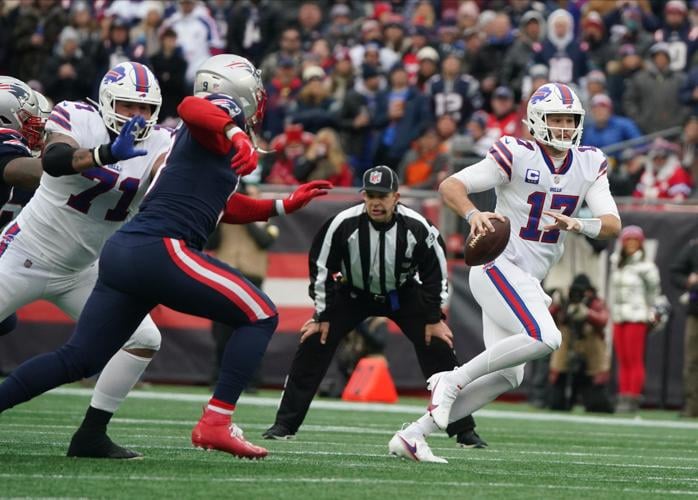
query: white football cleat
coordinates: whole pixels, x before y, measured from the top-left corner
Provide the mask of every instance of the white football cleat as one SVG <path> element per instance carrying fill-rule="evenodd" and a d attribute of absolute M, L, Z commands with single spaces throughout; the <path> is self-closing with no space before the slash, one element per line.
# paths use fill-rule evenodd
<path fill-rule="evenodd" d="M 462 387 L 455 383 L 449 380 L 451 372 L 446 371 L 433 374 L 427 381 L 427 388 L 432 392 L 430 403 L 427 409 L 436 424 L 440 429 L 445 430 L 449 423 L 449 419 L 451 408 Z"/>
<path fill-rule="evenodd" d="M 419 462 L 438 463 L 448 463 L 446 459 L 434 455 L 423 437 L 415 437 L 409 436 L 401 431 L 397 431 L 390 441 L 388 446 L 390 454 L 399 457 Z"/>

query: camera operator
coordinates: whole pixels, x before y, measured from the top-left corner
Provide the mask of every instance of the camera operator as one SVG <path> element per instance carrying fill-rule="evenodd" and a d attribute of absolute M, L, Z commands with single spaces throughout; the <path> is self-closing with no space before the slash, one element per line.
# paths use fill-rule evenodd
<path fill-rule="evenodd" d="M 551 386 L 550 408 L 557 410 L 571 410 L 580 394 L 586 411 L 613 413 L 613 408 L 606 388 L 610 378 L 610 356 L 604 337 L 604 330 L 609 318 L 608 310 L 604 301 L 598 296 L 588 277 L 584 274 L 579 274 L 573 280 L 567 298 L 553 315 L 562 333 L 562 346 L 551 355 L 549 378 Z"/>

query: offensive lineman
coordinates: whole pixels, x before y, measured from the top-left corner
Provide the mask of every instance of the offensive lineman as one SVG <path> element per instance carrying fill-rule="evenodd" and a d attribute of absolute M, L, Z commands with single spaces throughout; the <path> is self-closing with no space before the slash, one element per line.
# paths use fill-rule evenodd
<path fill-rule="evenodd" d="M 236 330 L 226 348 L 216 389 L 201 419 L 191 434 L 195 446 L 224 451 L 240 457 L 259 458 L 266 456 L 267 451 L 246 441 L 241 430 L 230 421 L 237 399 L 259 363 L 278 321 L 275 307 L 269 298 L 234 269 L 200 251 L 217 222 L 244 223 L 292 212 L 301 208 L 313 198 L 324 194 L 331 185 L 323 180 L 302 185 L 286 200 L 255 200 L 235 193 L 239 176 L 249 174 L 257 165 L 257 151 L 243 129 L 253 126 L 263 113 L 264 92 L 258 70 L 244 58 L 223 54 L 209 59 L 197 72 L 194 97 L 187 97 L 177 109 L 185 125 L 178 129 L 170 154 L 136 216 L 109 239 L 102 252 L 98 280 L 70 340 L 55 352 L 36 357 L 22 364 L 0 386 L 0 412 L 58 385 L 97 373 L 122 345 L 154 306 L 161 303 L 183 312 L 202 316 L 234 326 Z M 61 171 L 72 164 L 60 164 Z M 102 158 L 101 148 L 94 156 Z"/>
<path fill-rule="evenodd" d="M 482 309 L 485 351 L 453 371 L 436 373 L 427 381 L 432 397 L 427 413 L 393 436 L 389 444 L 391 454 L 419 461 L 421 457 L 434 457 L 429 461 L 446 463 L 445 459 L 431 455 L 425 438 L 438 429 L 445 429 L 447 424 L 474 412 L 504 392 L 519 386 L 523 378 L 525 362 L 547 355 L 560 346 L 561 336 L 548 310 L 550 300 L 539 283 L 561 256 L 567 231 L 583 234 L 591 238 L 606 239 L 617 236 L 621 227 L 618 211 L 609 189 L 606 158 L 600 150 L 592 147 L 579 147 L 583 128 L 584 111 L 579 99 L 567 85 L 549 83 L 540 87 L 529 99 L 526 122 L 536 142 L 505 136 L 496 142 L 482 161 L 449 177 L 439 187 L 444 203 L 471 224 L 471 233 L 478 234 L 494 230 L 489 219 L 509 216 L 511 223 L 511 236 L 505 251 L 492 262 L 471 268 L 469 276 L 470 288 Z M 496 213 L 478 211 L 467 195 L 495 187 L 497 194 Z M 594 218 L 586 219 L 575 218 L 583 202 L 587 202 Z"/>

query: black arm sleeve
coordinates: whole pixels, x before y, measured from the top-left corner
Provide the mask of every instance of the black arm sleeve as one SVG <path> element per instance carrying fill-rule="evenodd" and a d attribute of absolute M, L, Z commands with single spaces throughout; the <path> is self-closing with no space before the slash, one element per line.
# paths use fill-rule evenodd
<path fill-rule="evenodd" d="M 72 163 L 73 155 L 76 149 L 68 144 L 61 142 L 56 142 L 46 146 L 42 159 L 42 167 L 45 172 L 54 177 L 78 174 L 73 168 Z"/>

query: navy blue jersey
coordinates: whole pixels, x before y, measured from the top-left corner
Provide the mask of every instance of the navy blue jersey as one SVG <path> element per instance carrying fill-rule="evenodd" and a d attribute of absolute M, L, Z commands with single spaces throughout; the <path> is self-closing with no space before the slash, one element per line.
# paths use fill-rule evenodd
<path fill-rule="evenodd" d="M 10 210 L 10 206 L 19 208 L 25 205 L 33 193 L 16 189 L 4 182 L 3 174 L 4 168 L 9 161 L 19 157 L 32 157 L 31 152 L 27 142 L 22 134 L 12 129 L 0 128 L 0 230 L 8 222 L 14 218 L 20 210 L 16 209 Z"/>
<path fill-rule="evenodd" d="M 174 142 L 167 159 L 158 174 L 154 183 L 141 204 L 139 213 L 119 231 L 123 233 L 136 233 L 184 240 L 189 248 L 202 249 L 210 234 L 215 228 L 228 199 L 237 187 L 238 177 L 230 166 L 231 160 L 235 153 L 233 149 L 224 155 L 212 151 L 194 139 L 188 125 L 183 123 L 177 131 Z M 240 108 L 231 100 L 228 104 L 233 106 L 226 109 L 241 128 L 245 125 Z"/>
<path fill-rule="evenodd" d="M 441 75 L 434 75 L 426 84 L 425 93 L 431 97 L 432 112 L 436 118 L 446 114 L 453 116 L 459 128 L 463 129 L 474 111 L 482 107 L 482 98 L 477 80 L 467 74 L 463 74 L 451 81 L 444 80 Z"/>

